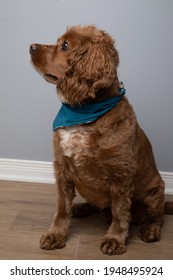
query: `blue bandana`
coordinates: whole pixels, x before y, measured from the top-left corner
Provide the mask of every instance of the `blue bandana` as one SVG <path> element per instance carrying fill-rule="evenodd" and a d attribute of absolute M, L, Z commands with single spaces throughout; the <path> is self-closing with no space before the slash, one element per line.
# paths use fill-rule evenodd
<path fill-rule="evenodd" d="M 54 131 L 59 128 L 72 126 L 77 125 L 90 123 L 95 121 L 100 117 L 117 105 L 119 102 L 123 97 L 125 93 L 125 90 L 123 85 L 121 82 L 121 88 L 120 86 L 119 91 L 120 95 L 113 97 L 97 103 L 92 103 L 72 106 L 68 104 L 62 103 L 62 105 L 53 123 L 53 129 Z"/>

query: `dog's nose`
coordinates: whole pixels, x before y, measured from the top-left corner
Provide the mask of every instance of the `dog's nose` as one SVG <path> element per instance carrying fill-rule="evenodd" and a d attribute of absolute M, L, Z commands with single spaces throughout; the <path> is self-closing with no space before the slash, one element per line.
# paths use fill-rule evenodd
<path fill-rule="evenodd" d="M 39 49 L 38 44 L 31 44 L 30 47 L 29 51 L 31 52 L 29 53 L 32 53 L 38 50 Z"/>

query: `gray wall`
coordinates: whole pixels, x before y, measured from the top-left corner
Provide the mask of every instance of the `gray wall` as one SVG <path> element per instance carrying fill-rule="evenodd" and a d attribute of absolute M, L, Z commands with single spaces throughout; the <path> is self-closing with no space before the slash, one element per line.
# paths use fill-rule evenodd
<path fill-rule="evenodd" d="M 52 161 L 52 122 L 60 105 L 54 86 L 47 83 L 31 68 L 28 50 L 30 43 L 34 42 L 45 43 L 54 43 L 59 35 L 63 33 L 68 25 L 85 24 L 94 24 L 106 30 L 116 38 L 120 56 L 119 78 L 124 81 L 127 91 L 127 95 L 135 110 L 139 121 L 151 140 L 159 170 L 166 171 L 173 171 L 173 113 L 172 109 L 173 99 L 173 18 L 172 14 L 173 8 L 173 0 L 168 0 L 58 0 L 0 0 L 0 121 L 0 158 L 7 158 Z"/>

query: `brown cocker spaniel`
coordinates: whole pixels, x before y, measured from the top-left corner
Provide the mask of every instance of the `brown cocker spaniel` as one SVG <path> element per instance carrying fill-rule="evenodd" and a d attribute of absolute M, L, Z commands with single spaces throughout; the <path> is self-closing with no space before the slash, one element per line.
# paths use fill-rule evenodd
<path fill-rule="evenodd" d="M 65 34 L 58 39 L 55 45 L 32 44 L 30 48 L 31 60 L 36 70 L 49 82 L 57 86 L 58 94 L 62 102 L 62 107 L 54 123 L 54 170 L 57 188 L 57 210 L 54 220 L 47 233 L 41 237 L 40 247 L 44 249 L 64 248 L 69 230 L 70 221 L 72 216 L 84 216 L 97 209 L 101 209 L 106 213 L 110 208 L 111 223 L 101 243 L 100 247 L 103 253 L 110 255 L 115 254 L 121 254 L 126 252 L 126 242 L 128 235 L 129 225 L 132 220 L 141 225 L 139 229 L 139 237 L 146 242 L 159 241 L 164 211 L 164 183 L 156 167 L 151 145 L 146 135 L 139 125 L 132 107 L 125 96 L 125 90 L 118 79 L 117 70 L 119 59 L 114 40 L 107 33 L 92 26 L 77 26 L 68 28 Z M 75 188 L 87 202 L 83 205 L 72 205 L 75 195 Z"/>

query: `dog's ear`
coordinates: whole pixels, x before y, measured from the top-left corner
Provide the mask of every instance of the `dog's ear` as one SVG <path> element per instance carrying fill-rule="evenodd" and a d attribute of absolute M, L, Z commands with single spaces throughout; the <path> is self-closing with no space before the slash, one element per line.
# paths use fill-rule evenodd
<path fill-rule="evenodd" d="M 116 77 L 116 72 L 119 61 L 118 53 L 114 46 L 114 42 L 111 38 L 110 40 L 93 42 L 87 39 L 82 41 L 79 45 L 75 47 L 68 59 L 69 68 L 67 72 L 66 71 L 66 76 L 64 81 L 65 89 L 63 92 L 68 92 L 68 97 L 66 96 L 71 103 L 81 103 L 85 99 L 90 97 L 94 98 L 97 91 L 102 88 L 107 88 L 113 85 L 115 81 Z"/>
<path fill-rule="evenodd" d="M 93 79 L 93 89 L 96 93 L 99 89 L 103 88 L 107 88 L 113 85 L 114 84 L 117 77 L 117 69 L 119 62 L 119 58 L 117 50 L 114 47 L 114 45 L 110 44 L 110 42 L 106 44 L 102 43 L 99 43 L 95 44 L 95 46 L 91 48 L 91 50 L 90 57 L 91 55 L 90 68 L 89 75 L 91 75 L 91 79 Z"/>

